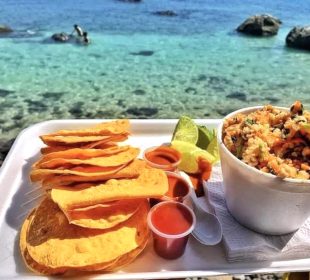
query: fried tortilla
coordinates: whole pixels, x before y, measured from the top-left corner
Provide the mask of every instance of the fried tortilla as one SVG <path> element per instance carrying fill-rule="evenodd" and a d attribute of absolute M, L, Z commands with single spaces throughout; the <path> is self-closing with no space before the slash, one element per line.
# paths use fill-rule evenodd
<path fill-rule="evenodd" d="M 71 185 L 76 183 L 87 182 L 94 182 L 105 181 L 111 179 L 130 178 L 134 178 L 138 177 L 142 169 L 146 167 L 146 163 L 140 159 L 136 159 L 123 168 L 122 168 L 114 173 L 110 174 L 106 174 L 98 176 L 89 176 L 69 175 L 71 174 L 63 175 L 59 175 L 55 174 L 45 177 L 42 182 L 42 186 L 46 188 L 50 188 L 62 185 Z"/>
<path fill-rule="evenodd" d="M 55 145 L 53 146 L 48 146 L 41 148 L 41 154 L 45 155 L 56 152 L 64 151 L 70 149 L 79 148 L 83 149 L 84 148 L 83 146 L 79 147 L 70 147 L 63 145 L 59 145 L 55 146 Z M 96 149 L 105 149 L 113 147 L 115 147 L 118 145 L 114 142 L 106 142 L 106 143 L 95 145 Z"/>
<path fill-rule="evenodd" d="M 25 220 L 22 226 L 20 233 L 20 242 L 19 242 L 21 254 L 25 264 L 26 264 L 27 268 L 36 273 L 42 274 L 45 275 L 53 275 L 62 274 L 67 270 L 62 268 L 60 269 L 53 269 L 49 267 L 40 264 L 35 261 L 29 254 L 27 247 L 27 241 L 26 241 L 28 229 L 30 223 L 34 216 L 35 210 L 34 208 Z"/>
<path fill-rule="evenodd" d="M 50 160 L 45 161 L 36 163 L 34 167 L 45 169 L 50 169 L 57 168 L 62 166 L 71 165 L 87 165 L 103 167 L 111 167 L 123 165 L 128 163 L 135 159 L 139 155 L 140 149 L 131 147 L 126 150 L 115 154 L 107 154 L 100 157 L 96 157 L 84 159 L 68 158 L 54 158 Z"/>
<path fill-rule="evenodd" d="M 64 212 L 70 224 L 74 224 L 82 227 L 89 228 L 106 229 L 111 228 L 129 219 L 139 208 L 140 204 L 144 202 L 144 199 L 135 199 L 131 200 L 129 199 L 127 200 L 115 201 L 111 203 L 97 205 L 83 208 L 79 208 L 71 210 Z"/>
<path fill-rule="evenodd" d="M 57 135 L 62 136 L 90 136 L 103 135 L 118 134 L 129 133 L 129 130 L 130 124 L 128 119 L 124 119 L 122 120 L 118 120 L 107 122 L 101 123 L 92 127 L 84 129 L 74 130 L 60 130 L 54 133 L 48 134 L 50 136 L 54 135 L 53 136 Z"/>
<path fill-rule="evenodd" d="M 42 162 L 44 162 L 49 161 L 53 159 L 59 158 L 64 159 L 88 159 L 90 158 L 103 156 L 117 154 L 121 152 L 125 151 L 129 149 L 129 146 L 113 146 L 106 149 L 87 149 L 75 148 L 63 150 L 61 151 L 53 152 L 43 156 L 38 163 L 39 166 Z"/>
<path fill-rule="evenodd" d="M 31 171 L 30 175 L 31 181 L 35 182 L 43 180 L 51 175 L 56 174 L 66 175 L 65 174 L 73 175 L 89 177 L 98 176 L 104 176 L 116 173 L 126 166 L 127 165 L 120 165 L 122 166 L 111 167 L 107 167 L 87 166 L 81 166 L 72 168 L 58 169 L 35 169 Z"/>
<path fill-rule="evenodd" d="M 28 228 L 26 241 L 29 254 L 31 258 L 41 265 L 55 269 L 71 269 L 91 271 L 101 270 L 113 263 L 122 256 L 133 251 L 143 244 L 148 233 L 146 219 L 149 208 L 147 199 L 141 204 L 135 215 L 120 225 L 108 230 L 89 229 L 70 224 L 66 217 L 56 204 L 47 198 L 39 205 L 31 222 Z"/>
<path fill-rule="evenodd" d="M 140 171 L 140 175 L 135 179 L 110 179 L 103 184 L 82 188 L 58 187 L 51 190 L 51 197 L 53 201 L 59 205 L 59 207 L 65 211 L 76 208 L 85 207 L 93 205 L 100 204 L 111 201 L 123 199 L 144 198 L 158 198 L 164 195 L 168 190 L 168 180 L 164 171 L 157 169 L 146 167 Z"/>

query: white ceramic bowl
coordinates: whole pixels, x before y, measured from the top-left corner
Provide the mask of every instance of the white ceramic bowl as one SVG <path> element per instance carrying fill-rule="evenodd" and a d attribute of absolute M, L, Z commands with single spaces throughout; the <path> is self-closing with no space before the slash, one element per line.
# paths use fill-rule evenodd
<path fill-rule="evenodd" d="M 219 126 L 217 135 L 219 146 L 225 193 L 226 204 L 230 212 L 238 222 L 251 229 L 261 233 L 278 235 L 292 232 L 298 229 L 310 215 L 310 180 L 290 179 L 282 179 L 271 174 L 268 174 L 248 165 L 237 158 L 227 149 L 222 140 L 223 121 Z M 239 113 L 247 114 L 263 107 L 262 106 L 246 108 L 233 112 L 224 118 L 229 118 Z M 288 110 L 287 108 L 277 107 L 284 110 Z"/>

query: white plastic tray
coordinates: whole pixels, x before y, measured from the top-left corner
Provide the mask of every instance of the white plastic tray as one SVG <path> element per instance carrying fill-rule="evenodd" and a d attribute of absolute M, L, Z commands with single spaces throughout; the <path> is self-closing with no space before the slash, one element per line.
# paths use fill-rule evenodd
<path fill-rule="evenodd" d="M 31 165 L 39 158 L 39 150 L 43 146 L 38 136 L 47 133 L 60 129 L 85 127 L 97 123 L 103 120 L 59 120 L 39 123 L 24 130 L 17 138 L 0 171 L 0 279 L 25 278 L 45 279 L 48 277 L 37 276 L 27 270 L 20 256 L 18 243 L 19 239 L 18 232 L 25 216 L 38 202 L 40 191 L 32 191 L 36 188 L 31 183 L 28 178 Z M 245 263 L 226 263 L 225 254 L 222 244 L 215 246 L 203 246 L 191 237 L 185 253 L 181 258 L 171 261 L 163 260 L 153 252 L 151 241 L 146 249 L 133 263 L 116 273 L 88 275 L 84 278 L 103 279 L 160 279 L 188 277 L 209 276 L 224 274 L 260 273 L 292 271 L 303 271 L 310 270 L 310 259 L 304 259 L 284 261 Z M 177 120 L 132 120 L 132 135 L 128 142 L 132 145 L 143 149 L 150 146 L 158 145 L 165 142 L 169 142 Z M 219 120 L 196 120 L 199 123 L 214 127 L 218 126 Z"/>

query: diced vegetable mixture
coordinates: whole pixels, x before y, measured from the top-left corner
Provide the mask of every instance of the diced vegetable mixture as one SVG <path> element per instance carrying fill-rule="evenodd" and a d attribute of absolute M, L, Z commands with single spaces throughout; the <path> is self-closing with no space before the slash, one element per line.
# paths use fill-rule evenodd
<path fill-rule="evenodd" d="M 243 114 L 238 114 L 224 121 L 223 132 L 223 141 L 225 145 L 234 155 L 247 164 L 267 173 L 270 173 L 283 178 L 310 179 L 310 112 L 303 109 L 303 105 L 300 101 L 296 101 L 291 107 L 289 111 L 280 110 L 270 105 L 266 105 L 261 109 L 247 115 Z"/>

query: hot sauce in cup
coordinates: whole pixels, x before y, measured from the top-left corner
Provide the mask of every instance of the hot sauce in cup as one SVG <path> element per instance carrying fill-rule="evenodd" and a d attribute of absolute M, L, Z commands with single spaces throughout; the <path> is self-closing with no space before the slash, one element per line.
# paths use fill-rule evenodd
<path fill-rule="evenodd" d="M 157 147 L 152 147 L 145 150 L 143 156 L 146 162 L 152 167 L 168 171 L 172 171 L 176 170 L 178 165 L 181 161 L 181 154 L 176 150 L 171 147 L 167 146 L 159 146 Z"/>
<path fill-rule="evenodd" d="M 161 202 L 152 208 L 148 215 L 148 224 L 153 234 L 153 244 L 155 252 L 160 256 L 167 259 L 175 259 L 183 255 L 185 250 L 189 235 L 195 227 L 196 219 L 192 210 L 183 204 L 178 202 L 166 201 L 168 202 Z"/>
<path fill-rule="evenodd" d="M 172 201 L 183 202 L 189 194 L 190 190 L 190 186 L 189 185 L 183 177 L 178 174 L 174 172 L 166 171 L 166 173 L 168 180 L 168 184 L 169 188 L 165 195 L 160 198 L 152 198 L 151 197 L 150 202 L 152 206 L 160 202 L 167 201 Z"/>

